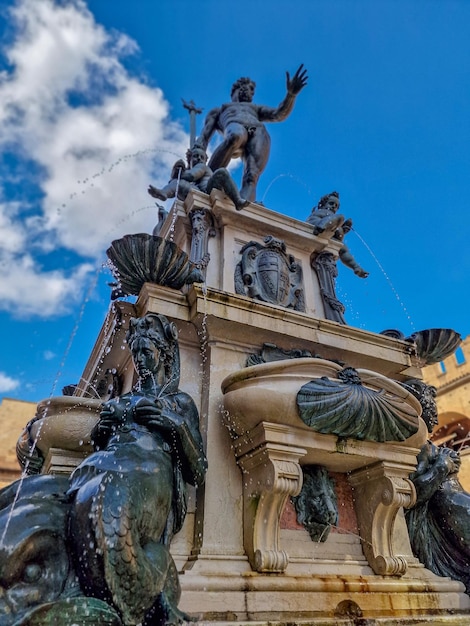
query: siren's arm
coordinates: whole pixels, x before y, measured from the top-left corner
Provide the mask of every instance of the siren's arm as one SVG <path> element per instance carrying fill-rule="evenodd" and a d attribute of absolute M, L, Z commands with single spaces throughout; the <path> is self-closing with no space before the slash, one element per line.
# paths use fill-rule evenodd
<path fill-rule="evenodd" d="M 182 392 L 158 399 L 153 402 L 147 401 L 136 406 L 135 418 L 137 422 L 143 424 L 152 432 L 166 432 L 170 434 L 168 441 L 175 442 L 174 451 L 178 456 L 184 480 L 193 485 L 201 485 L 204 481 L 207 464 L 200 432 L 198 414 L 196 407 L 190 396 Z"/>

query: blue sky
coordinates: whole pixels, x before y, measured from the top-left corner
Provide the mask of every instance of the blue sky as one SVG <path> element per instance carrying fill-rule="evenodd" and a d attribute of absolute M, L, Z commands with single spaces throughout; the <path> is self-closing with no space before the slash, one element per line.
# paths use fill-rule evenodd
<path fill-rule="evenodd" d="M 292 72 L 303 62 L 310 78 L 287 121 L 269 126 L 272 142 L 271 158 L 258 186 L 258 197 L 271 209 L 304 220 L 322 195 L 336 189 L 341 195 L 341 211 L 355 222 L 348 246 L 371 275 L 363 281 L 341 266 L 337 292 L 346 305 L 348 324 L 374 331 L 397 327 L 406 334 L 430 327 L 452 327 L 464 336 L 470 333 L 468 230 L 470 142 L 470 3 L 466 0 L 311 0 L 283 1 L 149 0 L 63 0 L 0 0 L 0 172 L 0 343 L 0 395 L 34 401 L 59 393 L 64 385 L 78 381 L 109 306 L 105 251 L 111 240 L 129 232 L 151 232 L 157 217 L 154 203 L 146 191 L 147 185 L 166 182 L 173 160 L 184 155 L 188 142 L 189 121 L 180 99 L 192 99 L 206 111 L 228 100 L 233 80 L 248 75 L 257 82 L 255 102 L 276 106 L 285 95 L 285 70 Z"/>

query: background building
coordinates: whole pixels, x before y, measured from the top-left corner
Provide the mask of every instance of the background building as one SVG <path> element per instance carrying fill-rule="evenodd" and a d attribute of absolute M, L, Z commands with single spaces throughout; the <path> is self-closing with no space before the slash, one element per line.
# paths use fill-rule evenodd
<path fill-rule="evenodd" d="M 21 432 L 28 421 L 34 417 L 36 410 L 36 403 L 6 398 L 4 398 L 0 405 L 0 422 L 1 426 L 0 433 L 0 488 L 2 488 L 20 477 L 21 473 L 19 465 L 16 456 L 16 443 Z"/>
<path fill-rule="evenodd" d="M 466 490 L 470 492 L 470 336 L 468 336 L 454 354 L 443 361 L 423 369 L 424 378 L 427 383 L 436 387 L 439 422 L 432 435 L 431 439 L 437 444 L 452 448 L 460 453 L 462 464 L 459 475 L 460 481 Z"/>

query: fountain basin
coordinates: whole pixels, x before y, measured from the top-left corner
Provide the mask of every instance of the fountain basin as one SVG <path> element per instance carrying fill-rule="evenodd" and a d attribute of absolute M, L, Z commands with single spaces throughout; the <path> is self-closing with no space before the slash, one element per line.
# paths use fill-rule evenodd
<path fill-rule="evenodd" d="M 234 435 L 240 436 L 253 430 L 261 421 L 304 429 L 311 431 L 310 427 L 301 419 L 297 402 L 297 396 L 302 387 L 313 380 L 328 379 L 339 387 L 338 374 L 345 369 L 334 362 L 316 358 L 298 358 L 260 364 L 248 367 L 227 376 L 222 382 L 227 425 Z M 420 425 L 421 405 L 413 395 L 396 382 L 378 373 L 363 369 L 357 369 L 357 374 L 360 380 L 360 385 L 351 385 L 350 389 L 360 388 L 377 392 L 377 396 L 401 408 L 414 425 L 414 432 L 417 432 Z M 371 420 L 375 419 L 375 415 L 371 413 Z M 332 429 L 331 434 L 336 434 Z"/>
<path fill-rule="evenodd" d="M 93 451 L 90 439 L 91 431 L 98 421 L 103 402 L 98 399 L 91 399 L 72 396 L 57 396 L 42 401 L 38 404 L 36 416 L 38 419 L 32 424 L 30 433 L 38 449 L 47 461 L 52 449 L 59 449 L 74 456 L 78 453 L 82 457 Z"/>
<path fill-rule="evenodd" d="M 419 331 L 411 335 L 408 339 L 414 341 L 416 346 L 416 352 L 419 359 L 421 367 L 440 362 L 455 352 L 461 342 L 461 335 L 457 332 L 451 329 L 432 328 L 430 329 Z"/>
<path fill-rule="evenodd" d="M 126 235 L 120 239 L 114 240 L 106 253 L 112 264 L 111 270 L 118 283 L 118 293 L 128 295 L 138 295 L 143 285 L 148 282 L 175 289 L 181 289 L 184 285 L 196 282 L 203 282 L 204 278 L 200 270 L 174 242 L 160 237 L 142 233 Z"/>

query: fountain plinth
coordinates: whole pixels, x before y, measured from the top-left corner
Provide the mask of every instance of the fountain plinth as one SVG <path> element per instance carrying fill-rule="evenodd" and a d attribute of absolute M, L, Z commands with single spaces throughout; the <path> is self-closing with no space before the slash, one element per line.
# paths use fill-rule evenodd
<path fill-rule="evenodd" d="M 55 474 L 78 465 L 71 481 L 85 503 L 93 488 L 84 481 L 99 468 L 97 453 L 106 467 L 116 447 L 104 448 L 115 418 L 98 406 L 115 406 L 123 434 L 128 428 L 120 417 L 123 398 L 137 422 L 142 445 L 154 447 L 158 419 L 149 409 L 149 397 L 134 396 L 137 378 L 124 342 L 137 314 L 142 319 L 167 316 L 165 342 L 178 337 L 181 359 L 178 374 L 166 365 L 155 371 L 156 380 L 168 379 L 168 394 L 184 394 L 168 402 L 168 411 L 181 410 L 188 396 L 194 398 L 208 463 L 205 484 L 201 485 L 202 468 L 178 415 L 171 414 L 182 438 L 177 453 L 193 459 L 185 474 L 189 483 L 184 511 L 175 508 L 180 524 L 174 537 L 169 530 L 162 554 L 169 548 L 174 569 L 164 584 L 174 606 L 178 600 L 177 571 L 182 592 L 177 611 L 199 615 L 206 623 L 301 622 L 324 625 L 349 624 L 354 617 L 372 624 L 407 624 L 439 617 L 446 624 L 461 624 L 470 610 L 470 601 L 461 582 L 431 573 L 413 554 L 404 514 L 417 502 L 418 488 L 410 477 L 417 468 L 417 455 L 426 440 L 428 413 L 418 395 L 422 361 L 455 341 L 455 336 L 437 333 L 439 348 L 428 343 L 429 335 L 405 339 L 401 334 L 375 334 L 328 318 L 320 279 L 312 259 L 324 252 L 338 260 L 342 242 L 313 232 L 313 227 L 253 203 L 240 211 L 216 188 L 208 195 L 192 189 L 161 227 L 160 238 L 172 236 L 176 245 L 205 275 L 205 284 L 172 285 L 143 281 L 136 303 L 114 301 L 73 398 L 50 402 L 49 409 L 57 418 L 57 433 L 49 429 L 52 413 L 32 425 L 39 432 L 40 453 L 51 460 L 42 469 Z M 72 439 L 83 440 L 80 447 L 63 437 L 61 453 L 55 436 L 68 429 L 67 413 L 73 409 L 87 416 L 97 450 L 84 460 L 74 456 L 90 445 L 90 433 L 76 432 Z M 120 607 L 135 601 L 116 591 L 113 618 L 126 615 Z M 82 522 L 101 519 L 93 504 Z M 302 520 L 294 507 L 302 500 Z M 84 543 L 87 561 L 95 559 Z M 144 482 L 136 475 L 132 490 Z M 100 400 L 85 400 L 98 391 Z M 146 499 L 139 499 L 136 511 L 145 505 Z M 307 483 L 314 496 L 305 498 Z M 147 330 L 155 323 L 140 321 Z M 164 614 L 164 602 L 155 605 Z"/>
<path fill-rule="evenodd" d="M 416 493 L 409 476 L 416 467 L 416 456 L 426 437 L 426 426 L 420 416 L 421 407 L 405 382 L 419 379 L 422 359 L 411 340 L 368 332 L 327 318 L 318 277 L 311 257 L 326 251 L 338 260 L 341 243 L 322 235 L 315 236 L 311 226 L 253 203 L 240 211 L 217 189 L 208 195 L 192 189 L 184 201 L 178 201 L 159 234 L 168 237 L 174 220 L 173 240 L 196 264 L 204 260 L 205 286 L 195 284 L 176 290 L 148 282 L 143 285 L 134 308 L 138 315 L 161 312 L 177 325 L 181 351 L 181 386 L 197 400 L 208 458 L 208 468 L 204 490 L 189 491 L 188 511 L 183 529 L 173 538 L 171 551 L 181 575 L 181 609 L 199 614 L 208 622 L 292 621 L 307 620 L 323 624 L 348 624 L 354 611 L 370 620 L 394 619 L 394 624 L 405 624 L 421 615 L 446 614 L 446 620 L 455 619 L 447 613 L 470 610 L 470 603 L 460 582 L 436 576 L 424 567 L 412 553 L 403 511 L 414 504 Z M 320 432 L 301 420 L 296 397 L 304 386 L 324 378 L 334 383 L 334 391 L 351 393 L 352 380 L 341 381 L 337 373 L 354 367 L 364 388 L 399 406 L 406 428 L 395 440 Z M 236 272 L 247 245 L 255 240 L 264 252 L 268 235 L 283 243 L 267 248 L 281 277 L 284 255 L 301 268 L 304 311 L 297 309 L 286 300 L 266 301 L 264 284 L 258 295 L 249 280 Z M 332 478 L 338 501 L 339 519 L 325 540 L 313 542 L 305 528 L 292 520 L 292 502 L 302 490 L 305 467 L 322 466 Z M 122 351 L 114 349 L 125 333 L 124 328 L 101 334 L 86 370 L 88 379 L 96 378 L 100 354 L 109 368 L 109 353 L 119 360 L 124 392 L 132 383 Z M 295 359 L 263 363 L 267 346 L 278 346 L 278 354 L 296 354 Z M 264 272 L 264 264 L 256 260 L 255 274 Z M 254 354 L 259 365 L 245 367 Z M 115 316 L 111 315 L 107 327 L 116 328 Z M 90 392 L 82 385 L 80 393 Z M 300 276 L 296 270 L 292 283 Z"/>

